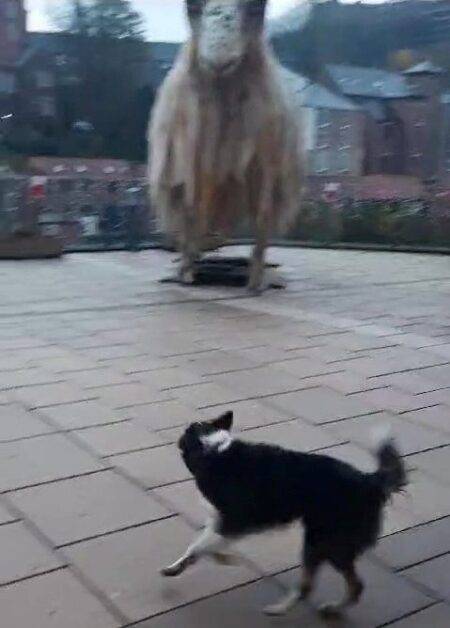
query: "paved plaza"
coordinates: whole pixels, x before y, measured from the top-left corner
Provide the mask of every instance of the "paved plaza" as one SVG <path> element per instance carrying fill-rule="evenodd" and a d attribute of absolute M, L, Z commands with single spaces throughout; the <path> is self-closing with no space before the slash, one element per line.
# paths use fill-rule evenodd
<path fill-rule="evenodd" d="M 326 627 L 312 605 L 301 605 L 287 617 L 270 619 L 261 613 L 298 575 L 300 533 L 295 527 L 272 535 L 247 538 L 237 546 L 242 559 L 235 566 L 221 566 L 205 561 L 177 579 L 164 580 L 158 570 L 176 558 L 202 525 L 205 513 L 175 444 L 185 424 L 195 418 L 214 416 L 225 408 L 235 409 L 236 427 L 247 440 L 273 442 L 302 451 L 321 451 L 369 470 L 374 464 L 368 451 L 374 426 L 391 424 L 411 473 L 410 488 L 388 507 L 381 544 L 360 562 L 367 589 L 361 602 L 339 625 L 345 628 L 448 628 L 450 624 L 450 257 L 393 253 L 291 249 L 271 249 L 269 260 L 280 263 L 288 286 L 254 299 L 238 288 L 190 288 L 157 282 L 174 271 L 172 254 L 156 251 L 68 255 L 60 260 L 0 263 L 0 623 L 2 628 L 219 628 Z M 335 574 L 324 569 L 314 600 L 315 605 L 339 596 L 343 585 Z"/>

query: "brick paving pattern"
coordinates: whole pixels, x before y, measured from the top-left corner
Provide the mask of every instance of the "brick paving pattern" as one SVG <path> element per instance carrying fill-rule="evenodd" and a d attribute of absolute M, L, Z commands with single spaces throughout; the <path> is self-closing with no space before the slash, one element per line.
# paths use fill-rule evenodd
<path fill-rule="evenodd" d="M 261 607 L 276 600 L 281 590 L 298 577 L 300 532 L 294 527 L 270 535 L 245 539 L 237 545 L 242 561 L 233 567 L 221 567 L 205 561 L 174 582 L 160 578 L 159 568 L 176 557 L 201 526 L 205 515 L 188 472 L 180 461 L 175 443 L 185 424 L 197 417 L 211 417 L 232 405 L 236 416 L 236 429 L 251 441 L 265 440 L 302 451 L 321 451 L 369 470 L 374 463 L 367 450 L 374 426 L 391 424 L 411 472 L 411 487 L 389 505 L 381 543 L 360 562 L 367 586 L 363 600 L 340 625 L 349 628 L 444 628 L 450 625 L 450 269 L 449 257 L 380 253 L 282 249 L 270 251 L 271 260 L 281 263 L 288 288 L 251 299 L 240 289 L 176 287 L 156 281 L 172 271 L 173 256 L 160 252 L 89 254 L 71 255 L 60 261 L 3 262 L 0 268 L 0 599 L 2 628 L 190 628 L 262 628 L 275 625 L 320 627 L 325 624 L 311 605 L 302 605 L 280 621 L 262 616 Z M 321 602 L 340 593 L 340 580 L 325 568 L 314 601 Z"/>

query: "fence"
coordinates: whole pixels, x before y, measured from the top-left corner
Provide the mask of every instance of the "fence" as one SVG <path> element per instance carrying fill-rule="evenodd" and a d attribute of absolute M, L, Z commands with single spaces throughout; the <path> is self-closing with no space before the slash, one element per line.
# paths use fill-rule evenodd
<path fill-rule="evenodd" d="M 87 179 L 55 177 L 46 179 L 45 192 L 42 198 L 30 199 L 30 177 L 0 177 L 0 234 L 6 235 L 18 233 L 32 204 L 36 213 L 35 228 L 39 234 L 53 236 L 62 239 L 66 250 L 79 250 L 95 248 L 118 248 L 144 246 L 153 241 L 155 229 L 149 204 L 145 180 L 127 180 L 115 181 L 91 178 Z"/>
<path fill-rule="evenodd" d="M 97 178 L 71 178 L 55 177 L 47 179 L 44 199 L 33 201 L 38 234 L 60 237 L 66 250 L 114 249 L 144 247 L 158 243 L 155 220 L 149 205 L 145 179 L 113 181 Z M 432 249 L 450 249 L 450 192 L 436 190 L 423 199 L 414 199 L 399 201 L 356 201 L 351 198 L 314 198 L 303 204 L 297 221 L 285 238 L 291 240 L 327 244 L 350 243 L 396 246 L 425 246 Z M 0 236 L 18 233 L 29 215 L 29 176 L 0 176 Z M 244 226 L 236 236 L 251 236 L 251 232 Z"/>

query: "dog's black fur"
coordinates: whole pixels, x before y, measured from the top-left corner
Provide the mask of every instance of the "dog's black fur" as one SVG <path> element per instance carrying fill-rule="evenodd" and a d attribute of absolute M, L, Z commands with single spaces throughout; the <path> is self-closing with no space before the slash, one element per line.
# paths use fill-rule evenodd
<path fill-rule="evenodd" d="M 304 565 L 314 569 L 326 560 L 343 574 L 354 573 L 354 560 L 368 548 L 375 544 L 380 531 L 383 507 L 392 494 L 402 490 L 406 483 L 406 472 L 401 458 L 392 440 L 383 442 L 376 453 L 380 465 L 375 473 L 363 473 L 350 465 L 325 455 L 299 453 L 268 444 L 253 444 L 238 439 L 230 441 L 225 449 L 205 445 L 205 438 L 220 430 L 230 432 L 234 413 L 228 412 L 214 421 L 191 424 L 178 442 L 185 464 L 194 476 L 199 491 L 218 513 L 216 532 L 227 538 L 234 538 L 280 526 L 299 520 L 305 527 Z"/>

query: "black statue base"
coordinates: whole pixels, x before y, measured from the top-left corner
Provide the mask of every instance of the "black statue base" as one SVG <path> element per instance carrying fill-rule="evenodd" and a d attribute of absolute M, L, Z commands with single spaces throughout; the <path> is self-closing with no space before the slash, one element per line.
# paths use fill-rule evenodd
<path fill-rule="evenodd" d="M 192 284 L 197 286 L 206 285 L 223 286 L 242 287 L 247 285 L 249 276 L 250 260 L 243 257 L 230 257 L 208 256 L 196 262 L 194 268 L 194 280 Z M 281 280 L 275 280 L 272 278 L 267 283 L 265 287 L 270 288 L 280 289 L 285 287 Z M 161 279 L 161 283 L 182 283 L 178 276 Z M 264 268 L 269 269 L 279 268 L 279 264 L 266 263 Z"/>

